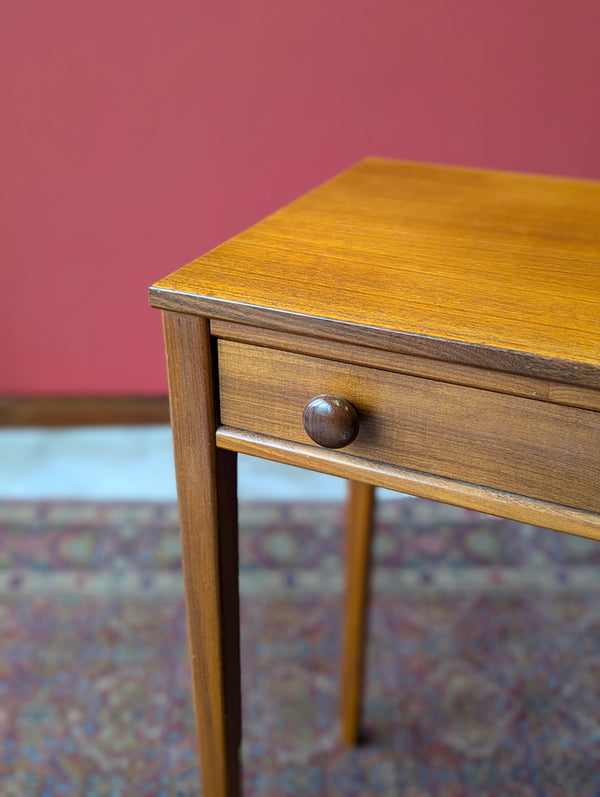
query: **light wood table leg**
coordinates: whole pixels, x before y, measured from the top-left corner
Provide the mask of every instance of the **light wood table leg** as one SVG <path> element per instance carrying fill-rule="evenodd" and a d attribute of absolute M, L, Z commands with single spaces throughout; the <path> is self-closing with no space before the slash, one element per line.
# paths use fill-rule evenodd
<path fill-rule="evenodd" d="M 347 570 L 342 661 L 341 700 L 341 723 L 342 737 L 345 744 L 352 746 L 358 744 L 360 727 L 369 596 L 371 545 L 374 499 L 374 489 L 371 485 L 349 480 L 349 499 L 347 503 L 346 534 L 346 566 Z"/>
<path fill-rule="evenodd" d="M 213 380 L 213 363 L 208 321 L 202 318 L 167 311 L 163 315 L 167 357 L 181 536 L 189 641 L 197 731 L 199 739 L 203 793 L 206 797 L 240 797 L 241 696 L 240 691 L 239 624 L 236 453 L 217 449 L 215 444 L 216 416 Z"/>

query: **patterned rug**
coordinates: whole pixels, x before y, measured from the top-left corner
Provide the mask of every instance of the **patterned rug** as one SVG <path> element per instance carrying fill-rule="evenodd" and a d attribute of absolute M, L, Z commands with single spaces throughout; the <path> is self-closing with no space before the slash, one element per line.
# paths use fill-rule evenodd
<path fill-rule="evenodd" d="M 244 794 L 266 796 L 487 797 L 598 797 L 600 786 L 600 544 L 417 499 L 381 502 L 377 519 L 375 595 L 372 605 L 365 721 L 368 743 L 353 751 L 340 745 L 336 718 L 341 612 L 341 508 L 336 505 L 243 505 L 241 512 L 242 659 L 244 704 Z M 118 797 L 198 794 L 198 783 L 175 507 L 166 504 L 0 503 L 0 740 L 0 793 L 3 797 L 76 795 Z"/>

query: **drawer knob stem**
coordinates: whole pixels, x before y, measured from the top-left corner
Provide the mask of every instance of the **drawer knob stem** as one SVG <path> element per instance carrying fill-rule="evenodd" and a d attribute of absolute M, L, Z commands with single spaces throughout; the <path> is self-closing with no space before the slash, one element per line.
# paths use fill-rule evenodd
<path fill-rule="evenodd" d="M 330 394 L 324 394 L 314 397 L 306 406 L 303 413 L 303 422 L 304 428 L 309 437 L 317 444 L 326 448 L 337 449 L 346 446 L 354 440 L 359 430 L 359 420 L 357 412 L 350 402 L 343 398 Z"/>

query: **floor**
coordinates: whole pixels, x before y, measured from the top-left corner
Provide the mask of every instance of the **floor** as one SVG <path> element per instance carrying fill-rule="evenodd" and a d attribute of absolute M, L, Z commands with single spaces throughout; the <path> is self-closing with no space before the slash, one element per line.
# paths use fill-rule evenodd
<path fill-rule="evenodd" d="M 0 499 L 48 499 L 176 501 L 170 427 L 158 426 L 106 427 L 43 429 L 0 429 Z M 342 500 L 345 494 L 345 480 L 246 456 L 239 455 L 239 500 Z M 396 493 L 380 490 L 379 497 L 397 497 Z"/>

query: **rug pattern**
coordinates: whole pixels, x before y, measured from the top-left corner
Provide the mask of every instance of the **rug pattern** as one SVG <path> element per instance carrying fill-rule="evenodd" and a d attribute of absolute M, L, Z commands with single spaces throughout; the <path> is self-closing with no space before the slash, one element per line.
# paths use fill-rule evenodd
<path fill-rule="evenodd" d="M 367 744 L 353 751 L 340 745 L 336 720 L 342 572 L 341 507 L 336 505 L 244 505 L 241 510 L 242 661 L 244 702 L 244 794 L 270 797 L 335 796 L 482 797 L 598 797 L 600 790 L 600 543 L 417 499 L 382 502 L 377 515 L 375 587 L 371 616 L 365 720 Z M 0 742 L 0 793 L 6 797 L 70 795 L 197 795 L 198 783 L 176 511 L 171 504 L 0 503 Z"/>

